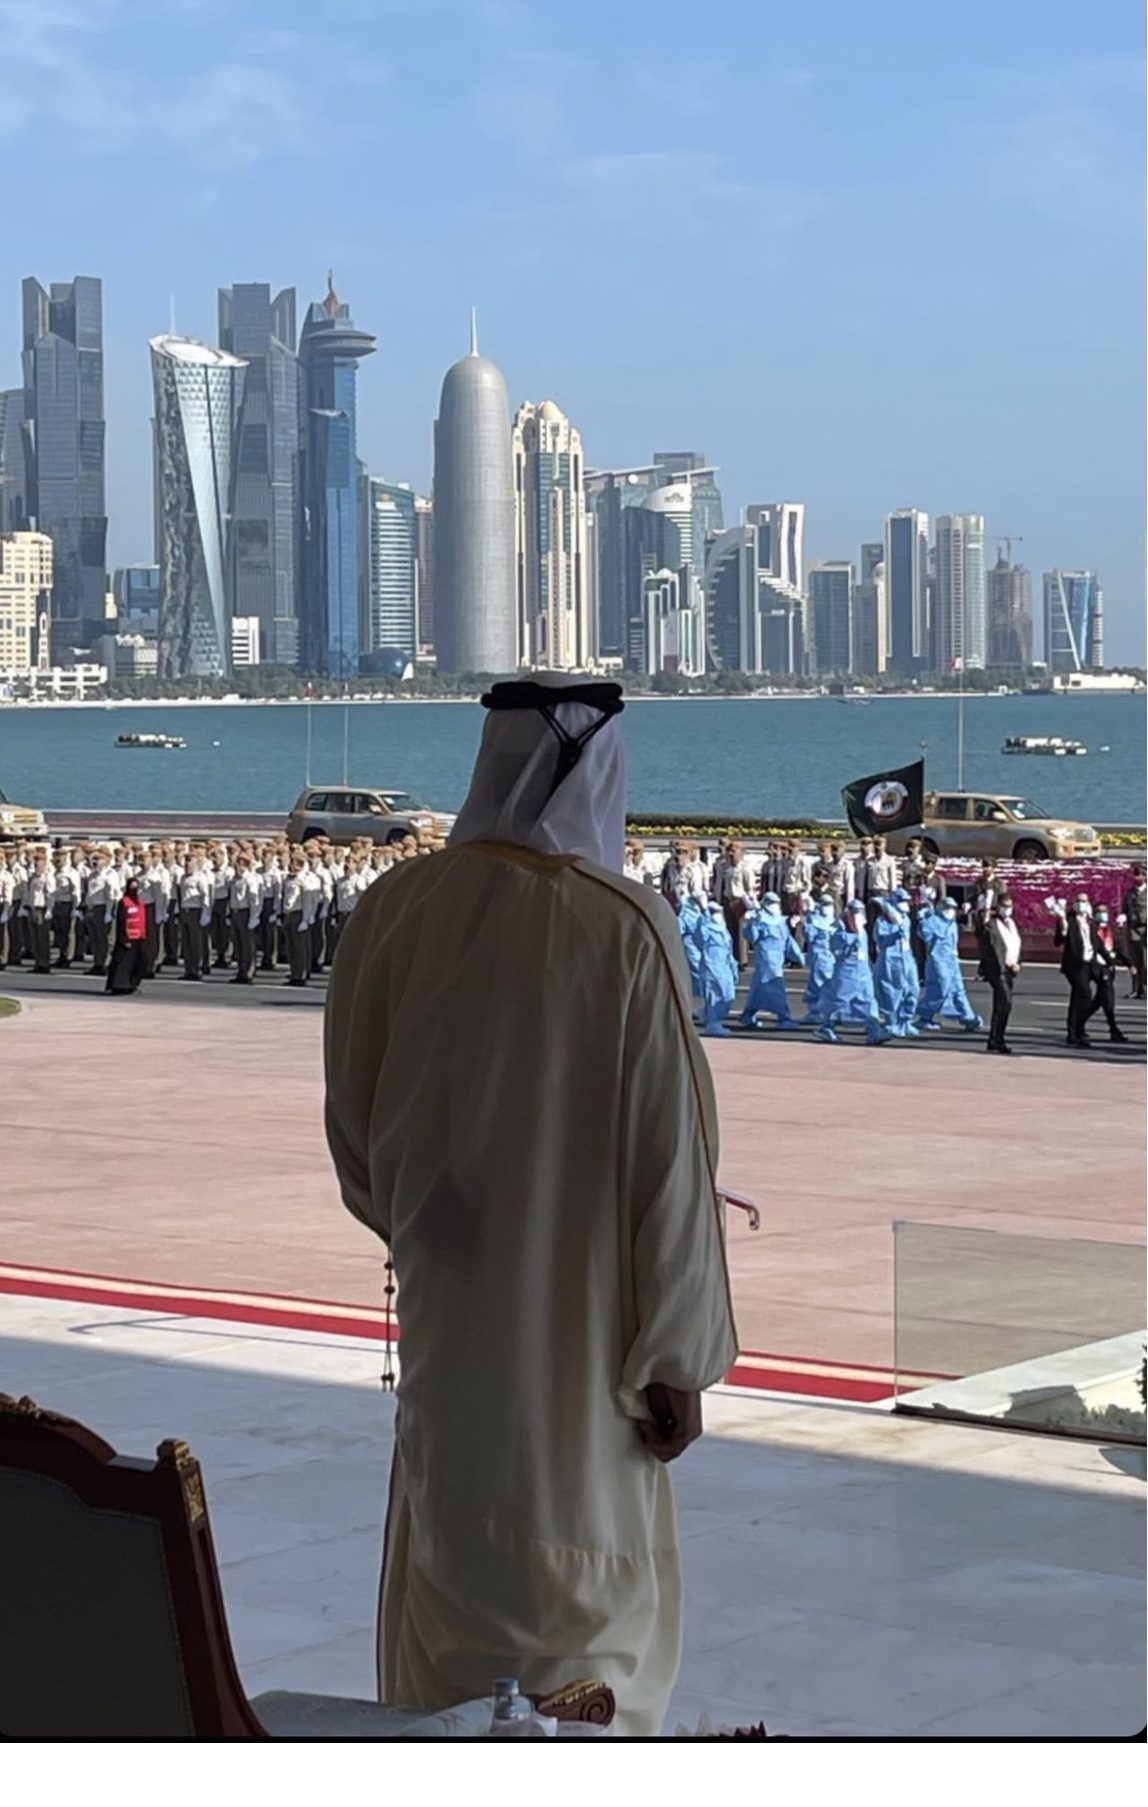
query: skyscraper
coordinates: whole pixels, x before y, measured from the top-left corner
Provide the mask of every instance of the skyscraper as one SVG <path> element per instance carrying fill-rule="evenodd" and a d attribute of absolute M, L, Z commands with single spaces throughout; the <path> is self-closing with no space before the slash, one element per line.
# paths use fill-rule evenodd
<path fill-rule="evenodd" d="M 1002 553 L 996 563 L 986 574 L 986 659 L 989 669 L 1024 668 L 1032 663 L 1033 622 L 1030 573 L 1024 566 L 1011 564 Z"/>
<path fill-rule="evenodd" d="M 810 661 L 807 599 L 802 590 L 773 570 L 778 544 L 775 535 L 776 517 L 764 512 L 774 505 L 759 505 L 758 518 L 714 535 L 707 543 L 705 573 L 705 639 L 710 666 L 789 678 L 806 675 Z M 799 557 L 799 530 L 797 523 L 785 558 Z"/>
<path fill-rule="evenodd" d="M 0 390 L 0 533 L 27 530 L 30 519 L 25 447 L 24 414 L 25 395 L 23 389 Z"/>
<path fill-rule="evenodd" d="M 584 671 L 595 655 L 597 637 L 591 615 L 586 503 L 581 436 L 553 401 L 523 404 L 515 413 L 512 432 L 515 490 L 515 555 L 519 664 L 565 671 Z"/>
<path fill-rule="evenodd" d="M 755 592 L 755 531 L 745 523 L 707 537 L 705 556 L 705 636 L 707 663 L 711 670 L 751 671 L 749 647 L 752 643 L 751 623 Z"/>
<path fill-rule="evenodd" d="M 632 623 L 630 662 L 634 669 L 648 676 L 672 672 L 686 677 L 704 671 L 704 654 L 700 612 L 693 600 L 685 591 L 683 580 L 688 573 L 663 570 L 645 573 L 642 581 L 641 610 Z"/>
<path fill-rule="evenodd" d="M 850 561 L 827 561 L 811 567 L 808 584 L 809 606 L 812 623 L 811 638 L 817 676 L 850 675 L 855 670 L 854 567 Z"/>
<path fill-rule="evenodd" d="M 155 404 L 155 471 L 160 580 L 158 675 L 166 679 L 194 676 L 216 677 L 227 673 L 230 656 L 230 613 L 228 605 L 228 521 L 232 491 L 232 443 L 242 397 L 244 365 L 240 359 L 191 339 L 161 335 L 150 342 Z"/>
<path fill-rule="evenodd" d="M 629 625 L 640 613 L 643 575 L 666 564 L 673 568 L 670 556 L 660 551 L 661 527 L 646 516 L 652 497 L 666 488 L 689 491 L 691 515 L 690 536 L 694 555 L 695 573 L 700 585 L 707 536 L 722 530 L 722 499 L 715 480 L 716 470 L 706 464 L 704 452 L 656 452 L 650 465 L 586 473 L 587 500 L 595 560 L 591 589 L 595 591 L 599 655 L 613 658 L 628 651 Z"/>
<path fill-rule="evenodd" d="M 308 309 L 299 341 L 299 383 L 302 519 L 300 618 L 300 659 L 306 670 L 347 682 L 357 674 L 360 650 L 359 613 L 360 564 L 359 473 L 356 442 L 357 367 L 360 360 L 375 350 L 375 337 L 354 327 L 348 306 L 338 300 L 330 273 L 326 298 Z"/>
<path fill-rule="evenodd" d="M 746 522 L 755 529 L 758 541 L 757 560 L 759 569 L 776 577 L 799 591 L 803 589 L 803 560 L 804 504 L 792 502 L 750 504 L 745 511 Z"/>
<path fill-rule="evenodd" d="M 929 656 L 929 625 L 927 591 L 929 571 L 929 518 L 924 511 L 908 508 L 894 511 L 886 518 L 884 555 L 886 602 L 889 625 L 888 669 L 898 676 L 911 677 L 925 670 Z"/>
<path fill-rule="evenodd" d="M 884 562 L 885 548 L 882 542 L 869 542 L 861 546 L 860 580 L 856 587 L 854 603 L 854 629 L 855 641 L 854 672 L 860 675 L 874 676 L 883 674 L 887 667 L 889 651 L 889 631 Z"/>
<path fill-rule="evenodd" d="M 25 469 L 29 518 L 53 540 L 52 662 L 67 663 L 77 649 L 89 647 L 104 631 L 106 576 L 105 432 L 103 387 L 102 286 L 99 278 L 75 277 L 71 283 L 52 284 L 49 292 L 33 277 L 23 282 L 23 346 Z"/>
<path fill-rule="evenodd" d="M 515 567 L 515 489 L 506 383 L 497 367 L 479 355 L 473 320 L 470 351 L 444 377 L 435 429 L 435 642 L 437 670 L 451 675 L 468 672 L 513 673 L 518 663 Z"/>
<path fill-rule="evenodd" d="M 296 334 L 296 298 L 294 289 L 285 289 L 273 298 L 268 283 L 245 283 L 218 290 L 220 349 L 244 359 L 247 366 L 234 460 L 234 509 L 230 548 L 230 609 L 235 618 L 259 617 L 261 657 L 269 663 L 294 665 L 298 658 L 299 529 L 300 525 L 298 364 L 294 349 Z"/>
<path fill-rule="evenodd" d="M 940 674 L 956 670 L 984 669 L 986 653 L 984 518 L 978 514 L 938 515 L 936 523 L 936 563 L 932 635 L 932 669 Z"/>
<path fill-rule="evenodd" d="M 392 652 L 413 663 L 418 647 L 417 596 L 417 553 L 416 496 L 409 486 L 369 479 L 369 643 L 362 651 L 373 654 Z"/>
<path fill-rule="evenodd" d="M 434 638 L 434 510 L 431 498 L 416 496 L 415 503 L 417 610 L 419 652 L 426 654 L 433 650 Z"/>
<path fill-rule="evenodd" d="M 143 633 L 153 638 L 158 637 L 161 591 L 161 573 L 158 564 L 118 567 L 113 574 L 112 590 L 118 628 L 120 632 Z"/>
<path fill-rule="evenodd" d="M 1044 657 L 1051 673 L 1067 673 L 1101 669 L 1104 662 L 1103 631 L 1103 594 L 1095 573 L 1088 571 L 1065 572 L 1053 570 L 1043 576 L 1044 624 Z"/>

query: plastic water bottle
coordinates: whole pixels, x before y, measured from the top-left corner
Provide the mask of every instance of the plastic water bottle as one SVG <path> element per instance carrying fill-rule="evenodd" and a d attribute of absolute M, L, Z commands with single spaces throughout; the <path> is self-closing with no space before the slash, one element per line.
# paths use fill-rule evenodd
<path fill-rule="evenodd" d="M 490 1736 L 521 1738 L 530 1736 L 533 1711 L 530 1702 L 521 1696 L 517 1678 L 498 1678 L 493 1683 L 493 1708 L 490 1729 Z"/>
<path fill-rule="evenodd" d="M 500 1678 L 493 1683 L 493 1707 L 489 1735 L 499 1737 L 528 1738 L 554 1738 L 557 1733 L 557 1719 L 540 1715 L 529 1700 L 521 1696 L 517 1678 Z"/>

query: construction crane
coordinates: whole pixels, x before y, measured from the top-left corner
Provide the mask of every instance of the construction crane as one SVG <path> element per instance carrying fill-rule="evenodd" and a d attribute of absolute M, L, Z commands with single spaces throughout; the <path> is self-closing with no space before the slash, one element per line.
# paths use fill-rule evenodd
<path fill-rule="evenodd" d="M 1012 562 L 1012 544 L 1017 543 L 1023 543 L 1023 536 L 1014 534 L 1003 534 L 995 536 L 998 549 L 998 560 L 1000 556 L 1000 549 L 1003 544 L 1005 550 L 1005 562 L 1011 566 Z"/>

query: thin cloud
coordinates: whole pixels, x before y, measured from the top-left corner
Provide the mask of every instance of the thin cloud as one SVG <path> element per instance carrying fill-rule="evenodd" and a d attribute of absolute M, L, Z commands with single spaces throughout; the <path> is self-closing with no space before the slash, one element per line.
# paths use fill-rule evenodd
<path fill-rule="evenodd" d="M 823 204 L 818 194 L 791 184 L 745 181 L 731 172 L 726 158 L 709 151 L 604 154 L 573 159 L 562 169 L 563 178 L 576 206 L 602 224 L 621 226 L 660 235 L 668 226 L 680 233 L 734 218 L 743 223 L 756 222 L 780 233 L 819 213 Z"/>
<path fill-rule="evenodd" d="M 320 136 L 325 146 L 355 142 L 369 129 L 347 119 L 337 100 L 347 89 L 377 86 L 386 73 L 378 62 L 322 59 L 315 66 L 307 62 L 308 38 L 286 31 L 241 33 L 229 57 L 183 76 L 173 76 L 163 92 L 128 63 L 133 34 L 125 29 L 141 21 L 142 7 L 119 0 L 0 0 L 0 135 L 10 140 L 42 126 L 77 137 L 86 156 L 113 155 L 144 147 L 151 155 L 167 151 L 186 168 L 214 173 L 244 168 L 270 157 L 301 157 Z M 158 11 L 178 15 L 187 0 L 158 0 Z"/>
<path fill-rule="evenodd" d="M 704 117 L 714 112 L 719 102 L 721 86 L 726 77 L 726 66 L 715 60 L 692 63 L 684 69 L 679 65 L 649 65 L 639 68 L 636 75 L 637 89 L 666 113 L 680 120 L 690 120 Z"/>
<path fill-rule="evenodd" d="M 981 171 L 993 198 L 1066 226 L 1099 229 L 1122 229 L 1142 223 L 1144 190 L 1139 97 L 1144 89 L 1141 66 L 1116 58 L 1090 61 L 1041 82 L 1028 81 L 996 94 L 996 112 L 987 156 L 981 159 Z"/>

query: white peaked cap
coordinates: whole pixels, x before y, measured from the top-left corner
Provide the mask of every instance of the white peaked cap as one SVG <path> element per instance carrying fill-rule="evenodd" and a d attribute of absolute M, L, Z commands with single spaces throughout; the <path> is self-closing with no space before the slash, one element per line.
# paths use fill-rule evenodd
<path fill-rule="evenodd" d="M 449 837 L 451 844 L 491 840 L 527 847 L 543 853 L 578 855 L 614 872 L 622 870 L 625 838 L 625 752 L 618 716 L 609 717 L 585 744 L 578 761 L 551 794 L 561 742 L 539 709 L 527 707 L 489 710 L 469 792 Z M 562 703 L 561 691 L 595 681 L 584 676 L 541 671 L 524 673 L 522 679 L 553 692 L 557 720 L 570 736 L 580 736 L 601 720 L 601 711 L 583 702 Z"/>

